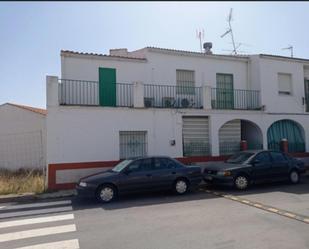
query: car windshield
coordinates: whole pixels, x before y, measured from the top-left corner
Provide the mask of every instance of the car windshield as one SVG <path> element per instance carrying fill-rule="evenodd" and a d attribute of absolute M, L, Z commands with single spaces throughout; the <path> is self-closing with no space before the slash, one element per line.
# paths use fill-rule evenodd
<path fill-rule="evenodd" d="M 115 166 L 112 170 L 112 171 L 117 172 L 119 172 L 123 170 L 128 164 L 132 162 L 132 160 L 124 160 L 122 161 Z"/>
<path fill-rule="evenodd" d="M 252 156 L 254 155 L 254 153 L 242 152 L 240 153 L 238 153 L 229 158 L 226 162 L 228 163 L 241 164 L 243 163 Z"/>

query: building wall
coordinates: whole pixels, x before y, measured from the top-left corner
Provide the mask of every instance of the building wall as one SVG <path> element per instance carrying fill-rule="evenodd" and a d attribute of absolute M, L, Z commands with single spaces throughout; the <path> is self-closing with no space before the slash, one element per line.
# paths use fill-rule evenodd
<path fill-rule="evenodd" d="M 90 58 L 74 56 L 62 56 L 62 73 L 61 78 L 66 79 L 72 79 L 98 81 L 98 67 L 105 67 L 116 68 L 117 76 L 117 83 L 130 83 L 136 81 L 140 81 L 146 84 L 176 85 L 176 69 L 194 70 L 196 86 L 200 86 L 204 84 L 209 86 L 216 87 L 216 73 L 225 73 L 234 75 L 234 89 L 247 89 L 248 80 L 247 69 L 247 60 L 228 60 L 202 57 L 202 58 L 197 57 L 173 55 L 161 53 L 146 52 L 147 61 L 143 61 L 105 58 L 104 57 Z"/>
<path fill-rule="evenodd" d="M 44 168 L 46 164 L 46 120 L 44 115 L 39 114 L 10 105 L 6 104 L 1 106 L 0 107 L 0 168 L 6 168 L 11 170 L 15 170 L 21 168 Z"/>
<path fill-rule="evenodd" d="M 303 63 L 273 59 L 261 58 L 259 68 L 260 66 L 260 76 L 261 92 L 262 102 L 266 107 L 266 112 L 277 113 L 304 113 L 304 107 L 302 98 L 304 97 L 304 67 Z M 292 74 L 292 95 L 278 95 L 278 73 L 287 73 Z"/>
<path fill-rule="evenodd" d="M 61 78 L 64 79 L 82 80 L 97 81 L 99 80 L 99 67 L 116 68 L 116 77 L 117 83 L 131 83 L 135 81 L 144 81 L 146 76 L 145 70 L 146 62 L 142 60 L 133 60 L 112 58 L 96 57 L 91 56 L 86 58 L 81 56 L 61 56 Z"/>
<path fill-rule="evenodd" d="M 306 142 L 308 147 L 309 141 L 309 130 L 305 127 L 309 127 L 309 120 L 307 116 L 293 115 L 271 115 L 256 113 L 248 111 L 236 112 L 232 114 L 227 111 L 217 112 L 201 110 L 195 110 L 151 109 L 115 108 L 103 107 L 52 107 L 48 109 L 48 142 L 47 163 L 63 163 L 82 162 L 119 160 L 119 131 L 147 131 L 148 143 L 148 155 L 167 155 L 173 157 L 182 157 L 182 116 L 206 116 L 210 117 L 210 129 L 209 133 L 212 146 L 219 143 L 219 128 L 223 126 L 228 121 L 236 119 L 248 120 L 256 124 L 262 131 L 265 148 L 267 148 L 267 130 L 273 122 L 282 119 L 291 119 L 301 124 L 305 130 Z M 170 140 L 176 140 L 175 146 L 170 145 Z M 215 147 L 212 155 L 218 155 Z"/>

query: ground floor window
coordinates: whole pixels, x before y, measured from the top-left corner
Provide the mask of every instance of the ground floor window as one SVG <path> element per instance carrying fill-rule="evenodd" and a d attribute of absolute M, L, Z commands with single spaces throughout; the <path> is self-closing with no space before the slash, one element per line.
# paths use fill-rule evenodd
<path fill-rule="evenodd" d="M 120 149 L 120 159 L 131 158 L 129 157 L 146 156 L 147 154 L 147 131 L 120 131 L 119 133 Z"/>

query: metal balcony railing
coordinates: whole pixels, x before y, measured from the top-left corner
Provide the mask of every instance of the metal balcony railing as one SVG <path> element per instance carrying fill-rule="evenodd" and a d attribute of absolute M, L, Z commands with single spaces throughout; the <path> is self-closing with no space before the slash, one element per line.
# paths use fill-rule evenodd
<path fill-rule="evenodd" d="M 144 107 L 169 108 L 202 108 L 202 94 L 201 87 L 171 86 L 173 85 L 155 85 L 146 84 L 144 87 Z"/>
<path fill-rule="evenodd" d="M 95 81 L 76 80 L 66 79 L 61 79 L 59 82 L 59 101 L 60 105 L 77 105 L 92 106 L 96 106 L 100 105 L 99 94 L 99 82 Z M 126 83 L 115 83 L 116 95 L 116 106 L 123 107 L 133 107 L 133 85 Z"/>
<path fill-rule="evenodd" d="M 261 108 L 260 97 L 260 91 L 252 90 L 227 89 L 221 88 L 212 88 L 211 91 L 211 99 L 212 109 L 224 109 L 247 110 L 260 110 Z"/>

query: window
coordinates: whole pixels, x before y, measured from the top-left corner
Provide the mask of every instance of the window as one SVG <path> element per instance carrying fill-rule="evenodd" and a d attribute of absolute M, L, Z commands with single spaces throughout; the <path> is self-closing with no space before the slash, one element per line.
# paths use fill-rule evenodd
<path fill-rule="evenodd" d="M 286 162 L 287 160 L 282 153 L 278 152 L 270 152 L 274 162 Z"/>
<path fill-rule="evenodd" d="M 194 71 L 188 70 L 176 70 L 176 94 L 195 94 L 195 78 Z"/>
<path fill-rule="evenodd" d="M 134 157 L 142 156 L 146 156 L 147 154 L 147 137 L 146 139 L 147 132 L 145 131 L 120 131 L 119 133 L 120 149 L 120 159 L 124 159 Z"/>
<path fill-rule="evenodd" d="M 282 73 L 278 73 L 278 91 L 280 95 L 291 95 L 292 93 L 292 75 L 290 74 Z"/>
<path fill-rule="evenodd" d="M 142 172 L 151 170 L 152 163 L 152 159 L 150 158 L 146 158 L 148 159 L 143 159 L 134 161 L 129 165 L 127 169 L 131 172 Z"/>
<path fill-rule="evenodd" d="M 267 163 L 271 162 L 271 160 L 270 156 L 268 152 L 262 152 L 258 154 L 255 158 L 255 160 L 257 160 L 261 163 Z"/>
<path fill-rule="evenodd" d="M 155 158 L 154 165 L 154 170 L 170 169 L 175 168 L 177 167 L 176 163 L 171 160 L 170 160 L 166 158 Z"/>

